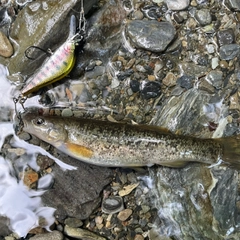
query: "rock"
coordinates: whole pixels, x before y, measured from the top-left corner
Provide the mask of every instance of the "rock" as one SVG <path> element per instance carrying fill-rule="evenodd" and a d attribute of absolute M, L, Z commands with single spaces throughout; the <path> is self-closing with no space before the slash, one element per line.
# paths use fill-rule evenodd
<path fill-rule="evenodd" d="M 201 10 L 197 10 L 195 16 L 197 20 L 200 24 L 200 25 L 204 26 L 210 24 L 212 21 L 211 13 L 210 13 L 209 9 L 199 9 Z"/>
<path fill-rule="evenodd" d="M 182 10 L 188 7 L 189 6 L 189 2 L 191 1 L 188 0 L 165 0 L 165 1 L 167 5 L 168 9 L 173 10 Z"/>
<path fill-rule="evenodd" d="M 9 228 L 8 227 L 10 223 L 9 219 L 3 216 L 0 216 L 0 236 L 4 236 L 2 237 L 9 235 L 11 232 Z"/>
<path fill-rule="evenodd" d="M 94 79 L 98 77 L 99 76 L 103 75 L 105 72 L 105 67 L 103 66 L 95 66 L 93 70 L 91 71 L 87 71 L 85 75 L 86 78 L 89 79 Z"/>
<path fill-rule="evenodd" d="M 13 52 L 14 51 L 12 46 L 9 40 L 6 36 L 1 30 L 0 33 L 0 55 L 7 58 L 11 56 L 12 56 Z"/>
<path fill-rule="evenodd" d="M 79 168 L 76 170 L 63 172 L 58 166 L 54 165 L 52 168 L 54 173 L 54 177 L 55 181 L 52 189 L 51 189 L 44 194 L 42 198 L 45 205 L 53 207 L 57 209 L 55 213 L 56 218 L 61 222 L 67 217 L 74 217 L 80 219 L 86 219 L 97 206 L 99 205 L 101 200 L 99 195 L 103 188 L 105 186 L 109 183 L 112 172 L 110 169 L 106 168 L 99 167 L 84 163 L 80 161 L 76 160 L 64 155 L 61 155 L 61 160 Z M 87 179 L 91 179 L 91 181 L 87 181 Z M 71 201 L 71 204 L 68 202 Z"/>
<path fill-rule="evenodd" d="M 178 131 L 178 134 L 182 133 L 189 135 L 195 134 L 203 129 L 204 120 L 200 121 L 199 118 L 200 116 L 204 115 L 203 110 L 203 105 L 207 104 L 210 98 L 210 96 L 202 91 L 191 88 L 191 89 L 183 93 L 179 96 L 174 96 L 169 99 L 166 103 L 163 103 L 163 108 L 158 110 L 153 120 L 153 124 L 155 124 L 166 128 L 173 132 Z M 178 121 L 175 121 L 177 117 Z M 191 124 L 188 124 L 190 120 Z"/>
<path fill-rule="evenodd" d="M 140 85 L 139 81 L 135 80 L 131 80 L 130 82 L 130 86 L 132 90 L 134 93 L 139 91 L 140 89 Z"/>
<path fill-rule="evenodd" d="M 240 11 L 240 2 L 237 0 L 227 0 L 226 3 L 229 7 L 231 9 L 235 11 Z"/>
<path fill-rule="evenodd" d="M 30 169 L 26 171 L 21 173 L 20 178 L 23 178 L 23 181 L 25 185 L 29 188 L 31 188 L 33 185 L 34 183 L 35 185 L 38 180 L 38 173 L 34 171 L 31 169 Z"/>
<path fill-rule="evenodd" d="M 211 71 L 207 74 L 206 79 L 207 80 L 217 89 L 220 89 L 223 83 L 223 72 L 218 70 L 213 70 Z"/>
<path fill-rule="evenodd" d="M 121 221 L 126 221 L 132 214 L 132 210 L 130 209 L 125 209 L 121 211 L 120 211 L 117 216 L 117 218 Z"/>
<path fill-rule="evenodd" d="M 140 91 L 142 96 L 146 99 L 159 97 L 161 93 L 161 87 L 159 83 L 155 81 L 150 81 L 146 82 L 143 82 L 141 86 L 141 90 Z"/>
<path fill-rule="evenodd" d="M 219 52 L 220 58 L 223 60 L 230 60 L 238 56 L 240 52 L 240 46 L 237 44 L 227 44 L 229 45 L 224 45 L 220 47 Z"/>
<path fill-rule="evenodd" d="M 66 220 L 65 218 L 64 224 L 69 226 L 70 227 L 77 228 L 82 226 L 83 224 L 83 223 L 80 219 L 74 218 L 67 218 Z"/>
<path fill-rule="evenodd" d="M 185 75 L 181 76 L 181 77 L 177 79 L 177 82 L 182 88 L 189 89 L 193 87 L 194 79 L 194 78 L 195 77 Z"/>
<path fill-rule="evenodd" d="M 70 108 L 67 108 L 63 109 L 62 113 L 61 113 L 63 117 L 69 117 L 73 116 L 73 113 L 71 109 Z"/>
<path fill-rule="evenodd" d="M 181 62 L 178 66 L 181 73 L 183 73 L 180 75 L 184 75 L 193 76 L 197 78 L 205 74 L 208 70 L 209 69 L 205 66 L 203 66 L 197 65 L 193 63 Z"/>
<path fill-rule="evenodd" d="M 149 21 L 143 20 L 133 20 L 128 23 L 126 27 L 126 30 L 129 36 L 132 41 L 137 47 L 142 48 L 149 51 L 156 52 L 160 52 L 164 51 L 174 38 L 176 33 L 175 29 L 171 23 L 167 22 L 160 22 L 153 20 Z"/>
<path fill-rule="evenodd" d="M 229 28 L 230 29 L 221 30 L 217 32 L 217 41 L 219 46 L 221 46 L 231 44 L 235 42 L 235 35 L 233 29 Z"/>
<path fill-rule="evenodd" d="M 161 18 L 163 14 L 160 7 L 156 5 L 146 5 L 141 9 L 145 17 L 146 17 L 152 20 L 156 20 L 160 18 L 160 16 Z"/>
<path fill-rule="evenodd" d="M 116 196 L 110 196 L 108 197 L 103 199 L 102 204 L 102 212 L 109 214 L 113 214 L 118 212 L 124 209 L 123 201 L 122 197 Z"/>
<path fill-rule="evenodd" d="M 237 171 L 224 167 L 220 167 L 206 168 L 205 166 L 194 163 L 182 169 L 160 168 L 156 170 L 149 168 L 151 174 L 154 179 L 154 184 L 157 188 L 153 192 L 155 206 L 158 210 L 160 223 L 156 226 L 155 230 L 161 235 L 165 235 L 166 231 L 168 236 L 180 239 L 221 239 L 231 228 L 235 229 L 236 217 L 235 213 L 236 211 L 237 185 L 238 177 Z M 190 180 L 193 176 L 194 181 Z M 191 211 L 191 217 L 188 215 Z M 226 189 L 226 183 L 228 186 Z"/>
<path fill-rule="evenodd" d="M 106 240 L 106 238 L 104 237 L 99 236 L 96 234 L 87 230 L 79 228 L 72 228 L 66 225 L 64 229 L 64 232 L 67 236 L 72 237 L 77 239 L 86 240 Z"/>
<path fill-rule="evenodd" d="M 47 233 L 35 235 L 34 237 L 30 237 L 29 240 L 63 240 L 64 238 L 62 233 L 58 231 L 54 230 L 54 231 Z"/>
<path fill-rule="evenodd" d="M 176 80 L 177 80 L 175 75 L 171 72 L 168 72 L 166 76 L 162 81 L 162 83 L 166 86 L 171 87 L 176 85 Z"/>

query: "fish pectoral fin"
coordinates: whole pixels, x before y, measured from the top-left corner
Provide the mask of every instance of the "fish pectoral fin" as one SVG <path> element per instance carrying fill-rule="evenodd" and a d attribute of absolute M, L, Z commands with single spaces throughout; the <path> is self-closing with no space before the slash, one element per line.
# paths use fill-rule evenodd
<path fill-rule="evenodd" d="M 81 159 L 88 159 L 92 157 L 93 155 L 93 151 L 91 149 L 84 146 L 72 143 L 66 142 L 61 146 L 61 150 L 63 150 L 63 151 L 71 156 Z M 66 149 L 63 149 L 64 148 Z"/>

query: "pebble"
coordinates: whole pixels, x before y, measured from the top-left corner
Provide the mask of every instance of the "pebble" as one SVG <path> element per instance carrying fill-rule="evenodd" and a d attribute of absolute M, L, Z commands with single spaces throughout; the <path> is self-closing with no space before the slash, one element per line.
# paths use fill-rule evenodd
<path fill-rule="evenodd" d="M 117 216 L 117 218 L 121 221 L 125 221 L 131 216 L 133 211 L 130 209 L 125 209 L 121 211 L 120 211 Z"/>
<path fill-rule="evenodd" d="M 141 92 L 140 90 L 142 97 L 143 95 L 143 98 L 147 99 L 159 97 L 161 93 L 161 87 L 159 83 L 155 81 L 151 81 L 147 82 L 143 82 L 141 86 Z"/>
<path fill-rule="evenodd" d="M 221 46 L 234 43 L 235 41 L 235 35 L 233 29 L 230 28 L 228 29 L 218 31 L 216 37 L 217 35 L 217 42 L 219 46 Z"/>
<path fill-rule="evenodd" d="M 160 22 L 153 20 L 149 21 L 145 20 L 133 20 L 128 23 L 126 27 L 126 30 L 129 36 L 132 41 L 137 47 L 142 48 L 149 51 L 156 52 L 160 52 L 164 51 L 175 36 L 176 32 L 175 29 L 171 23 L 167 22 Z"/>
<path fill-rule="evenodd" d="M 223 60 L 230 60 L 238 56 L 240 52 L 240 46 L 237 44 L 227 44 L 229 45 L 224 45 L 220 47 L 219 52 L 220 58 Z"/>
<path fill-rule="evenodd" d="M 108 198 L 104 198 L 102 202 L 102 212 L 109 214 L 113 214 L 118 212 L 124 209 L 123 201 L 122 197 L 118 196 L 109 196 Z"/>
<path fill-rule="evenodd" d="M 73 228 L 66 225 L 64 228 L 64 232 L 67 236 L 72 237 L 77 239 L 86 240 L 106 240 L 106 238 L 98 235 L 92 232 L 85 229 L 77 228 Z"/>
<path fill-rule="evenodd" d="M 211 67 L 212 69 L 216 69 L 219 65 L 219 58 L 218 57 L 214 57 L 213 59 L 212 57 L 211 63 Z"/>
<path fill-rule="evenodd" d="M 7 58 L 11 56 L 12 56 L 13 52 L 13 48 L 9 40 L 5 34 L 4 33 L 0 31 L 0 55 Z"/>
<path fill-rule="evenodd" d="M 194 77 L 188 75 L 185 75 L 181 76 L 181 77 L 177 79 L 177 82 L 182 88 L 189 89 L 193 87 Z"/>
<path fill-rule="evenodd" d="M 130 82 L 130 86 L 132 90 L 134 93 L 139 91 L 140 89 L 140 85 L 139 81 L 135 80 L 131 80 Z"/>
<path fill-rule="evenodd" d="M 182 10 L 188 7 L 190 2 L 189 0 L 165 0 L 165 1 L 167 5 L 168 9 L 173 10 Z"/>
<path fill-rule="evenodd" d="M 197 10 L 195 16 L 196 20 L 200 23 L 200 25 L 204 26 L 210 24 L 212 21 L 211 13 L 210 13 L 209 9 L 199 9 L 201 10 Z"/>
<path fill-rule="evenodd" d="M 77 228 L 82 226 L 83 224 L 83 223 L 80 219 L 74 218 L 67 218 L 66 220 L 65 218 L 64 224 L 68 225 L 70 227 Z"/>
<path fill-rule="evenodd" d="M 168 72 L 166 76 L 162 81 L 162 83 L 166 86 L 171 87 L 176 85 L 176 81 L 177 79 L 175 75 L 171 72 Z"/>
<path fill-rule="evenodd" d="M 67 108 L 63 109 L 62 113 L 61 113 L 63 117 L 69 117 L 73 116 L 73 113 L 71 109 L 70 108 Z"/>
<path fill-rule="evenodd" d="M 54 231 L 48 233 L 40 234 L 34 236 L 29 238 L 29 240 L 63 240 L 64 238 L 62 233 L 58 231 L 54 230 Z"/>
<path fill-rule="evenodd" d="M 139 20 L 143 19 L 144 16 L 143 13 L 139 10 L 135 11 L 134 10 L 132 17 L 134 20 Z"/>
<path fill-rule="evenodd" d="M 134 237 L 134 240 L 144 240 L 144 237 L 142 235 L 138 234 Z"/>
<path fill-rule="evenodd" d="M 223 83 L 223 72 L 218 70 L 213 70 L 209 72 L 206 77 L 206 81 L 207 79 L 215 88 L 220 89 Z"/>
<path fill-rule="evenodd" d="M 95 66 L 92 71 L 88 71 L 85 73 L 85 77 L 88 79 L 93 79 L 97 78 L 97 77 L 102 75 L 104 74 L 106 69 L 105 68 L 104 66 Z"/>

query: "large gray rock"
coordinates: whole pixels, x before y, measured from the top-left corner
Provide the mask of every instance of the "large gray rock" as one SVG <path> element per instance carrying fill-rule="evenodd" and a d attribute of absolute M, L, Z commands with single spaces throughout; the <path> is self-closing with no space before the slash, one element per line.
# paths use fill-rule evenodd
<path fill-rule="evenodd" d="M 164 51 L 174 38 L 176 33 L 175 29 L 171 23 L 167 22 L 160 22 L 153 20 L 149 21 L 145 20 L 136 20 L 129 22 L 126 27 L 126 29 L 127 33 L 132 41 L 137 47 L 142 48 L 149 51 L 156 52 L 160 52 Z"/>
<path fill-rule="evenodd" d="M 55 216 L 61 223 L 67 217 L 74 217 L 80 219 L 86 219 L 92 212 L 100 203 L 101 199 L 100 194 L 103 189 L 106 185 L 110 183 L 112 173 L 111 169 L 96 166 L 84 163 L 80 161 L 71 158 L 67 156 L 61 155 L 61 160 L 78 168 L 77 170 L 69 171 L 65 171 L 65 172 L 56 165 L 52 167 L 55 181 L 52 189 L 51 189 L 44 194 L 42 198 L 44 204 L 50 207 L 56 208 Z"/>
<path fill-rule="evenodd" d="M 152 191 L 155 206 L 158 210 L 158 214 L 161 223 L 155 227 L 160 236 L 165 236 L 174 237 L 174 239 L 210 239 L 215 240 L 226 239 L 224 236 L 231 234 L 235 231 L 239 223 L 237 215 L 238 211 L 236 203 L 238 196 L 238 191 L 237 187 L 238 179 L 238 174 L 236 170 L 217 166 L 210 169 L 203 165 L 195 163 L 187 166 L 181 169 L 173 169 L 164 167 L 150 168 L 150 174 L 154 180 L 153 193 Z M 231 239 L 238 239 L 240 234 L 236 234 L 235 238 Z"/>

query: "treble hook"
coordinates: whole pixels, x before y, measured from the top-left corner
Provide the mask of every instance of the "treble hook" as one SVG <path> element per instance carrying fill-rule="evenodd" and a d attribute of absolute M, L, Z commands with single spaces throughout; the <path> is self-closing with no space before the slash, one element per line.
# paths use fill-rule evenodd
<path fill-rule="evenodd" d="M 53 55 L 52 54 L 51 50 L 50 49 L 46 50 L 43 49 L 37 46 L 33 46 L 35 45 L 28 47 L 25 51 L 24 53 L 27 58 L 31 60 L 35 60 L 37 58 L 33 58 L 29 56 L 29 53 L 32 48 L 34 48 L 40 50 L 45 53 L 49 56 Z"/>

